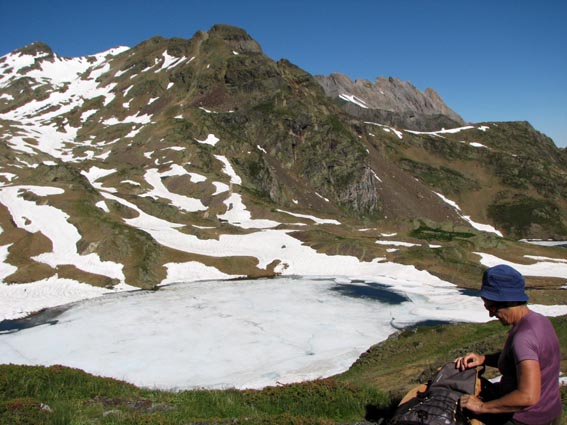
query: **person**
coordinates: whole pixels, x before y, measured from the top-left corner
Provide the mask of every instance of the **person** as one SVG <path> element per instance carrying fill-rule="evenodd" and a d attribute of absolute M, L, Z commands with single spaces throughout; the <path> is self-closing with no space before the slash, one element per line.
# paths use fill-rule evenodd
<path fill-rule="evenodd" d="M 487 269 L 483 275 L 480 296 L 491 317 L 495 317 L 504 325 L 512 325 L 502 352 L 484 355 L 469 353 L 454 360 L 456 367 L 462 370 L 484 365 L 498 368 L 502 376 L 499 383 L 491 384 L 481 392 L 480 396 L 463 395 L 460 400 L 461 408 L 466 409 L 478 415 L 482 422 L 490 424 L 524 424 L 535 425 L 560 424 L 562 407 L 559 385 L 560 363 L 560 348 L 558 338 L 552 324 L 548 318 L 529 309 L 527 305 L 528 297 L 525 291 L 525 279 L 516 269 L 506 265 L 500 265 Z"/>

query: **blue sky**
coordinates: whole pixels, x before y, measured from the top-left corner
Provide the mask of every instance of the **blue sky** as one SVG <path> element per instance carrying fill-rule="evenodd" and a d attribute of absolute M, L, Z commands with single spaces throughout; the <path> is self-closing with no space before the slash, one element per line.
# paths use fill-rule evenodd
<path fill-rule="evenodd" d="M 216 23 L 230 24 L 243 28 L 258 41 L 267 55 L 276 60 L 284 57 L 312 74 L 344 73 L 353 79 L 373 80 L 379 76 L 393 76 L 412 83 L 421 90 L 432 86 L 450 107 L 470 122 L 527 120 L 538 130 L 551 137 L 558 146 L 567 148 L 567 0 L 470 0 L 354 0 L 346 1 L 324 0 L 218 0 L 159 0 L 94 0 L 90 1 L 50 0 L 0 0 L 0 56 L 35 41 L 44 41 L 60 56 L 81 56 L 100 52 L 119 45 L 132 47 L 153 36 L 191 38 L 197 30 L 207 30 Z"/>

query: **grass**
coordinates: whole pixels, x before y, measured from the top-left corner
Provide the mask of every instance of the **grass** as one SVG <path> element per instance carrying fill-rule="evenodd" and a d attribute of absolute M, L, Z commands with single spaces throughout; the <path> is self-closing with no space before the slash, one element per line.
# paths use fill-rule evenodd
<path fill-rule="evenodd" d="M 355 382 L 361 386 L 375 386 L 388 390 L 394 397 L 400 396 L 410 388 L 423 381 L 425 376 L 430 376 L 434 371 L 445 363 L 467 352 L 473 351 L 480 352 L 491 352 L 499 350 L 503 345 L 508 330 L 495 321 L 485 324 L 451 324 L 435 326 L 422 326 L 400 332 L 382 343 L 372 347 L 346 372 L 336 378 L 342 382 L 351 383 Z"/>
<path fill-rule="evenodd" d="M 364 416 L 367 405 L 384 405 L 388 403 L 387 395 L 375 389 L 364 389 L 332 380 L 322 380 L 267 388 L 261 391 L 251 390 L 201 390 L 177 392 L 155 391 L 137 388 L 131 385 L 111 379 L 96 377 L 79 370 L 59 366 L 47 367 L 37 367 L 2 365 L 0 369 L 0 409 L 0 424 L 66 424 L 95 423 L 105 424 L 124 423 L 170 424 L 191 423 L 222 423 L 229 420 L 239 419 L 249 424 L 264 423 L 332 424 L 338 421 L 355 421 Z"/>
<path fill-rule="evenodd" d="M 475 236 L 475 233 L 465 232 L 448 231 L 438 228 L 433 228 L 422 224 L 419 228 L 415 229 L 410 232 L 410 236 L 415 238 L 429 241 L 433 240 L 442 241 L 452 241 L 457 238 L 471 238 Z"/>
<path fill-rule="evenodd" d="M 542 199 L 537 199 L 526 196 L 517 196 L 516 198 L 506 202 L 502 202 L 490 205 L 488 209 L 488 214 L 491 219 L 510 234 L 520 237 L 524 237 L 531 226 L 538 225 L 558 234 L 564 234 L 567 230 L 562 220 L 560 208 L 553 201 Z"/>
<path fill-rule="evenodd" d="M 473 190 L 478 190 L 480 186 L 479 182 L 467 177 L 455 169 L 442 165 L 438 167 L 422 162 L 419 162 L 409 158 L 404 157 L 399 160 L 401 168 L 408 171 L 432 187 L 435 188 L 448 195 Z"/>
<path fill-rule="evenodd" d="M 255 390 L 198 390 L 174 392 L 142 389 L 117 380 L 93 376 L 80 370 L 59 366 L 46 367 L 32 366 L 0 365 L 0 424 L 235 424 L 349 424 L 386 417 L 392 412 L 404 392 L 418 383 L 427 381 L 439 366 L 468 351 L 491 352 L 501 348 L 509 329 L 494 321 L 484 324 L 454 324 L 434 326 L 423 326 L 399 332 L 385 341 L 372 347 L 346 372 L 332 378 Z M 567 316 L 552 319 L 562 346 L 562 371 L 567 365 Z M 567 410 L 567 391 L 563 390 L 562 396 Z"/>

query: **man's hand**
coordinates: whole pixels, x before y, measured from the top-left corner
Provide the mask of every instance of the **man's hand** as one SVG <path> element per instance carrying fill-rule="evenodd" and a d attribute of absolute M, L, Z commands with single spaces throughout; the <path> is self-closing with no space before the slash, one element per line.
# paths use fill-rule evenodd
<path fill-rule="evenodd" d="M 475 353 L 468 353 L 466 356 L 455 359 L 455 367 L 462 371 L 468 369 L 483 365 L 485 361 L 485 355 L 479 355 Z"/>
<path fill-rule="evenodd" d="M 473 395 L 466 394 L 460 397 L 460 405 L 462 409 L 466 409 L 474 413 L 483 413 L 484 402 L 477 397 Z"/>

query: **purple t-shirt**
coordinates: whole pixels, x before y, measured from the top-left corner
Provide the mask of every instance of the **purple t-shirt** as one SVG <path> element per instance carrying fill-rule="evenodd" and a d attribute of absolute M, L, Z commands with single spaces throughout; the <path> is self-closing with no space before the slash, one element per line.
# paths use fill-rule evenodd
<path fill-rule="evenodd" d="M 552 324 L 547 317 L 531 311 L 514 325 L 510 331 L 505 345 L 498 362 L 498 367 L 502 375 L 500 386 L 504 394 L 508 393 L 517 388 L 516 366 L 523 360 L 538 360 L 541 373 L 541 391 L 540 400 L 535 405 L 514 414 L 514 419 L 527 424 L 544 424 L 550 422 L 561 414 L 562 408 L 559 385 L 560 365 L 560 348 L 558 339 Z"/>

